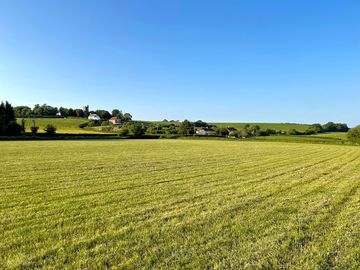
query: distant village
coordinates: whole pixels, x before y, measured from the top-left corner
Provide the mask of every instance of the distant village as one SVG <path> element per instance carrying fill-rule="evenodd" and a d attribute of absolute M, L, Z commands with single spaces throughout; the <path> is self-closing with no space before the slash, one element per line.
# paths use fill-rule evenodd
<path fill-rule="evenodd" d="M 135 136 L 152 135 L 180 135 L 215 136 L 233 138 L 245 138 L 259 136 L 282 135 L 309 135 L 328 132 L 347 132 L 349 129 L 346 124 L 330 122 L 324 125 L 318 124 L 309 125 L 306 131 L 300 131 L 293 129 L 286 130 L 262 129 L 259 125 L 253 124 L 247 124 L 240 128 L 229 126 L 217 126 L 200 120 L 193 122 L 186 120 L 180 121 L 176 120 L 150 121 L 134 121 L 131 114 L 118 109 L 114 109 L 110 112 L 106 110 L 96 109 L 98 110 L 90 110 L 89 104 L 80 109 L 67 108 L 63 107 L 58 108 L 45 104 L 41 105 L 37 104 L 32 108 L 25 106 L 17 106 L 13 108 L 10 103 L 2 104 L 4 111 L 8 111 L 11 119 L 13 114 L 15 118 L 22 119 L 22 127 L 17 127 L 14 123 L 14 127 L 10 130 L 16 130 L 17 133 L 25 133 L 24 122 L 25 119 L 33 119 L 31 129 L 34 135 L 38 129 L 36 125 L 36 118 L 75 118 L 88 120 L 79 124 L 79 128 L 86 129 L 99 130 L 103 132 L 117 133 L 121 136 L 127 136 L 131 135 Z M 56 128 L 50 120 L 47 129 L 55 134 Z"/>

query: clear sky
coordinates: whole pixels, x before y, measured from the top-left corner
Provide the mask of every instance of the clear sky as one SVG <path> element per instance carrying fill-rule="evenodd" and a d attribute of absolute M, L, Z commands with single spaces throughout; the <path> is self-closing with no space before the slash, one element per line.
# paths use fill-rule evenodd
<path fill-rule="evenodd" d="M 0 0 L 0 99 L 9 101 L 14 105 L 30 105 L 46 103 L 54 106 L 79 107 L 88 103 L 92 109 L 98 108 L 105 109 L 119 108 L 133 114 L 134 118 L 147 120 L 180 119 L 238 122 L 290 122 L 307 123 L 332 121 L 345 122 L 351 125 L 360 123 L 360 1 L 304 0 L 233 0 L 161 0 L 74 1 Z"/>

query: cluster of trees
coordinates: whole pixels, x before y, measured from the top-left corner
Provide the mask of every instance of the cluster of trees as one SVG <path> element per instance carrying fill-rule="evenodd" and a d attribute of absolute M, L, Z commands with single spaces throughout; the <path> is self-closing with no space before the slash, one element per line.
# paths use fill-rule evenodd
<path fill-rule="evenodd" d="M 16 114 L 26 115 L 30 115 L 32 111 L 29 107 L 21 106 L 14 108 L 12 106 L 9 102 L 0 102 L 0 135 L 6 136 L 23 135 L 25 132 L 25 120 L 21 120 L 21 124 L 18 124 L 16 118 Z M 46 112 L 47 114 L 52 113 L 52 106 L 38 106 L 36 105 L 33 112 L 38 113 L 42 110 L 42 113 Z M 43 130 L 49 135 L 54 135 L 56 132 L 56 127 L 50 124 L 48 124 Z M 39 129 L 39 128 L 35 123 L 34 119 L 30 128 L 32 135 L 36 135 Z"/>
<path fill-rule="evenodd" d="M 117 109 L 113 109 L 111 115 L 112 117 L 116 117 L 122 121 L 120 122 L 127 122 L 132 121 L 132 115 L 129 113 L 123 113 L 121 110 Z M 100 114 L 99 116 L 101 117 Z"/>
<path fill-rule="evenodd" d="M 36 104 L 33 109 L 27 106 L 20 106 L 14 107 L 14 112 L 16 117 L 20 117 L 39 116 L 56 116 L 58 112 L 58 108 L 57 107 L 53 107 L 49 105 L 45 104 L 42 105 Z"/>
<path fill-rule="evenodd" d="M 247 124 L 241 129 L 237 131 L 232 131 L 227 134 L 226 133 L 227 130 L 221 129 L 219 131 L 221 135 L 225 135 L 236 138 L 246 138 L 258 136 L 269 136 L 275 134 L 277 134 L 277 131 L 272 129 L 268 129 L 262 130 L 261 131 L 260 126 L 256 125 L 251 125 Z"/>
<path fill-rule="evenodd" d="M 320 133 L 333 132 L 347 132 L 349 131 L 349 127 L 346 125 L 348 124 L 340 123 L 329 122 L 323 125 L 319 124 L 314 124 L 309 127 L 305 132 L 306 135 L 316 134 Z M 300 134 L 302 133 L 295 131 L 299 134 L 293 134 L 296 135 Z"/>
<path fill-rule="evenodd" d="M 85 112 L 81 109 L 77 109 L 61 107 L 59 108 L 55 107 L 45 104 L 41 105 L 37 104 L 32 109 L 27 106 L 18 106 L 14 108 L 15 117 L 28 117 L 32 116 L 39 117 L 53 117 L 59 115 L 63 117 L 86 117 Z M 88 113 L 96 113 L 101 119 L 108 120 L 112 117 L 117 117 L 123 122 L 127 122 L 132 120 L 132 115 L 129 113 L 124 113 L 118 109 L 114 109 L 111 114 L 108 110 L 101 110 L 91 111 Z"/>
<path fill-rule="evenodd" d="M 66 117 L 85 117 L 85 114 L 83 110 L 82 109 L 78 109 L 68 108 L 60 107 L 58 112 L 59 112 L 61 116 Z"/>
<path fill-rule="evenodd" d="M 130 135 L 137 136 L 143 136 L 146 132 L 147 129 L 145 125 L 137 122 L 127 122 L 125 123 L 124 123 L 119 131 L 119 135 L 122 136 L 126 136 Z"/>

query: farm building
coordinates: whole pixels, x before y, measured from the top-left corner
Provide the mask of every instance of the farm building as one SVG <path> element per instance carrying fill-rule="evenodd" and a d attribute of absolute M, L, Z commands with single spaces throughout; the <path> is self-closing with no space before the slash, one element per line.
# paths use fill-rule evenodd
<path fill-rule="evenodd" d="M 109 119 L 109 123 L 113 125 L 120 125 L 121 123 L 121 119 L 120 119 L 117 117 L 113 117 Z"/>
<path fill-rule="evenodd" d="M 101 120 L 101 119 L 98 115 L 94 113 L 90 113 L 90 115 L 88 117 L 89 120 Z"/>
<path fill-rule="evenodd" d="M 227 127 L 227 131 L 230 133 L 231 132 L 235 132 L 238 130 L 235 128 L 231 127 Z"/>
<path fill-rule="evenodd" d="M 199 135 L 215 135 L 216 133 L 216 131 L 212 128 L 207 127 L 205 128 L 200 128 L 196 130 L 196 134 Z"/>

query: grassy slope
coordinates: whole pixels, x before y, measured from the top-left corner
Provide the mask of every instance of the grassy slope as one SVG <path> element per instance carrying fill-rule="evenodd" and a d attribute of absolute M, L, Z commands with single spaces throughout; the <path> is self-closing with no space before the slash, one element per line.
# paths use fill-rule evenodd
<path fill-rule="evenodd" d="M 82 129 L 78 127 L 78 125 L 87 121 L 87 119 L 81 118 L 34 118 L 35 121 L 37 126 L 39 126 L 39 132 L 44 132 L 44 129 L 47 124 L 53 124 L 57 129 L 57 133 L 63 133 L 63 134 L 67 133 L 78 134 L 97 133 L 97 131 L 92 129 Z M 25 119 L 26 121 L 26 130 L 29 131 L 32 124 L 32 119 Z M 18 119 L 19 124 L 21 121 L 21 119 Z"/>
<path fill-rule="evenodd" d="M 126 141 L 86 141 L 0 142 L 2 153 L 2 162 L 0 178 L 0 235 L 0 268 L 102 268 L 116 266 L 128 269 L 221 268 L 225 269 L 264 268 L 328 269 L 335 266 L 339 269 L 359 269 L 360 225 L 360 184 L 359 180 L 360 148 L 329 145 L 297 144 L 262 142 L 169 140 L 132 140 Z"/>
<path fill-rule="evenodd" d="M 347 133 L 345 132 L 335 132 L 333 133 L 323 133 L 314 135 L 312 136 L 327 138 L 332 138 L 345 140 L 349 139 L 347 137 Z"/>

